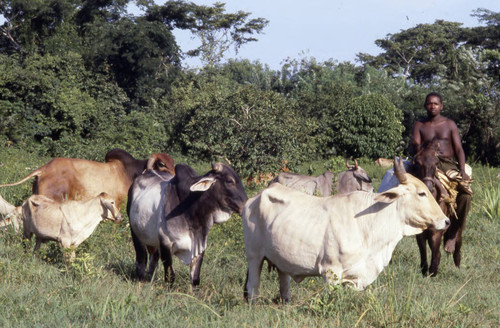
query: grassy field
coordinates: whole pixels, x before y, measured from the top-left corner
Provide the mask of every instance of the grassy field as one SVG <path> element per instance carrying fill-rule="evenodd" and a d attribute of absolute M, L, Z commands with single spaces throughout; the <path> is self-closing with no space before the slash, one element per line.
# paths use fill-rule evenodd
<path fill-rule="evenodd" d="M 21 234 L 8 229 L 0 233 L 0 326 L 6 327 L 306 327 L 500 327 L 500 182 L 498 178 L 499 169 L 473 165 L 475 195 L 463 239 L 462 268 L 456 269 L 450 256 L 443 254 L 439 274 L 434 279 L 420 275 L 418 250 L 414 236 L 405 238 L 397 246 L 390 264 L 367 290 L 359 292 L 344 286 L 326 286 L 320 278 L 308 278 L 299 284 L 292 282 L 292 303 L 285 305 L 278 303 L 279 286 L 276 272 L 263 271 L 261 289 L 262 300 L 253 306 L 243 300 L 243 284 L 245 279 L 246 265 L 240 216 L 235 215 L 226 223 L 216 226 L 211 230 L 201 276 L 201 286 L 194 291 L 190 291 L 188 267 L 174 259 L 177 279 L 172 289 L 163 282 L 163 268 L 160 267 L 151 283 L 136 282 L 133 277 L 135 256 L 127 222 L 120 224 L 102 223 L 91 237 L 78 248 L 76 262 L 65 264 L 60 247 L 54 243 L 44 244 L 36 254 L 24 251 L 21 242 Z M 0 173 L 0 183 L 16 181 L 49 159 L 36 158 L 8 149 L 2 149 Z M 1 188 L 0 195 L 18 206 L 30 193 L 30 182 L 18 187 Z M 326 168 L 339 172 L 344 169 L 341 159 L 312 163 L 303 167 L 301 173 L 323 173 Z M 384 170 L 366 161 L 359 162 L 373 178 L 375 187 L 379 186 Z M 194 167 L 201 175 L 210 165 L 201 163 Z M 250 185 L 246 191 L 249 196 L 254 195 L 260 187 Z"/>

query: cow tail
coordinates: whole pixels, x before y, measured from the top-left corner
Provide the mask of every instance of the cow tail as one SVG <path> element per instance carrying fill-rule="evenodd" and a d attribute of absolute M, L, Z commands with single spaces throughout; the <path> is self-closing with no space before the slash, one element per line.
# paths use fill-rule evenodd
<path fill-rule="evenodd" d="M 20 181 L 8 184 L 6 184 L 0 185 L 0 187 L 6 187 L 15 186 L 21 184 L 34 177 L 38 177 L 42 175 L 42 171 L 40 168 L 32 172 Z"/>

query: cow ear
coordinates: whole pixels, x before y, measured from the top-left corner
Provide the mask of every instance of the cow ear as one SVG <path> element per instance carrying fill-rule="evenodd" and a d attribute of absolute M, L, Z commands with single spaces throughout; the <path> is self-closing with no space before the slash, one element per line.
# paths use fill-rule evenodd
<path fill-rule="evenodd" d="M 376 195 L 373 199 L 377 202 L 381 202 L 390 203 L 396 200 L 401 194 L 399 190 L 399 188 L 393 188 L 386 191 L 384 192 Z"/>
<path fill-rule="evenodd" d="M 190 191 L 205 191 L 209 189 L 216 181 L 216 179 L 212 177 L 204 177 L 197 182 L 192 185 L 191 184 Z"/>

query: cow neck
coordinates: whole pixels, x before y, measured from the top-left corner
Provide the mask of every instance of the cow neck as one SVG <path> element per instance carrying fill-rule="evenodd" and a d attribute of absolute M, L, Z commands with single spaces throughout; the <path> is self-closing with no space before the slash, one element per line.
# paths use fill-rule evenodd
<path fill-rule="evenodd" d="M 183 216 L 189 221 L 190 229 L 194 232 L 203 234 L 208 234 L 208 231 L 213 224 L 212 215 L 218 205 L 215 199 L 212 199 L 214 193 L 213 186 L 208 190 L 204 192 L 190 192 L 189 187 L 201 177 L 185 179 L 180 180 L 177 175 L 168 183 L 168 187 L 174 190 L 167 190 L 167 195 L 175 194 L 177 197 L 173 198 L 169 196 L 168 203 L 168 208 L 166 208 L 166 213 L 167 220 L 179 216 Z M 187 183 L 183 182 L 190 181 Z"/>
<path fill-rule="evenodd" d="M 70 231 L 71 238 L 73 244 L 83 241 L 91 235 L 99 223 L 104 220 L 100 212 L 102 209 L 100 202 L 100 198 L 94 198 L 89 200 L 81 202 L 73 201 L 69 201 L 60 205 L 60 209 L 63 216 L 63 219 Z M 77 221 L 70 214 L 83 208 L 87 209 L 84 215 L 78 216 Z M 79 223 L 80 225 L 76 227 L 75 222 Z"/>

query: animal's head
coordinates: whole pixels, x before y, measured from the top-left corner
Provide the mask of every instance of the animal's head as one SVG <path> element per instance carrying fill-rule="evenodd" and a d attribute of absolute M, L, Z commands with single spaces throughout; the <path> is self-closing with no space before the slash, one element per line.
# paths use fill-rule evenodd
<path fill-rule="evenodd" d="M 355 189 L 357 190 L 371 192 L 369 191 L 373 191 L 373 188 L 371 184 L 372 180 L 371 179 L 367 174 L 365 170 L 359 166 L 357 161 L 358 160 L 354 159 L 354 165 L 350 165 L 348 159 L 346 159 L 346 161 L 347 171 L 343 172 L 346 174 L 352 174 L 353 177 L 359 186 Z"/>
<path fill-rule="evenodd" d="M 212 170 L 199 179 L 198 181 L 191 185 L 190 190 L 193 191 L 206 191 L 211 188 L 212 200 L 218 203 L 220 207 L 223 211 L 230 212 L 234 211 L 241 214 L 244 204 L 248 199 L 240 178 L 234 170 L 234 169 L 227 165 L 222 163 L 212 163 Z"/>
<path fill-rule="evenodd" d="M 428 228 L 436 230 L 441 230 L 445 229 L 449 226 L 450 221 L 443 212 L 433 196 L 425 184 L 419 179 L 406 172 L 401 159 L 398 161 L 395 157 L 394 162 L 394 168 L 395 174 L 401 184 L 389 190 L 379 194 L 375 197 L 375 201 L 391 203 L 400 199 L 404 200 L 404 206 L 399 207 L 401 218 L 404 219 L 404 235 L 410 235 L 417 234 Z"/>
<path fill-rule="evenodd" d="M 413 162 L 415 166 L 415 173 L 417 177 L 421 179 L 433 194 L 435 194 L 435 180 L 437 167 L 439 160 L 437 156 L 439 148 L 439 143 L 436 138 L 424 144 L 414 157 Z"/>
<path fill-rule="evenodd" d="M 103 211 L 101 215 L 103 219 L 103 220 L 108 219 L 114 221 L 118 223 L 122 221 L 123 219 L 121 215 L 120 210 L 117 206 L 114 199 L 109 195 L 105 192 L 102 192 L 102 193 L 98 195 Z"/>
<path fill-rule="evenodd" d="M 148 160 L 147 165 L 147 169 L 151 169 L 166 172 L 175 175 L 175 168 L 174 161 L 170 155 L 163 153 L 153 153 Z"/>

